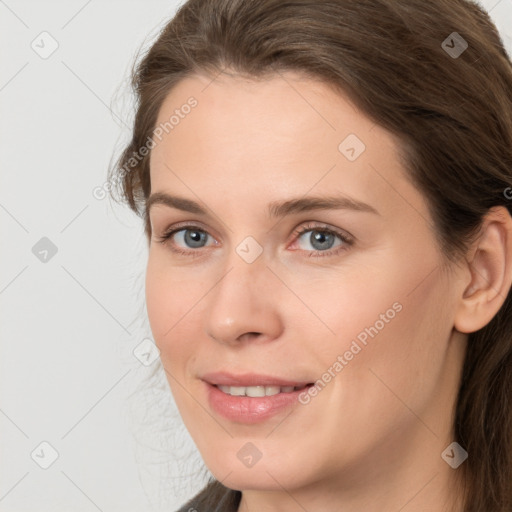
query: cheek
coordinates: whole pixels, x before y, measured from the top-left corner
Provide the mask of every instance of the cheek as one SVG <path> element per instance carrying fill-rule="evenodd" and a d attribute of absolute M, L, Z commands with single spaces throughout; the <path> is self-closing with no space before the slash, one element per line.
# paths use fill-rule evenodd
<path fill-rule="evenodd" d="M 286 312 L 289 326 L 293 329 L 302 322 L 300 332 L 308 332 L 303 338 L 305 343 L 312 343 L 316 352 L 326 354 L 322 358 L 325 365 L 350 348 L 353 341 L 357 341 L 362 348 L 370 346 L 369 340 L 383 337 L 403 314 L 404 295 L 401 291 L 404 287 L 399 275 L 393 267 L 387 267 L 384 272 L 385 262 L 381 261 L 379 267 L 366 267 L 364 272 L 354 272 L 344 269 L 339 276 L 333 275 L 315 282 L 298 279 L 291 286 L 296 294 L 308 306 L 309 312 L 297 301 L 290 301 L 290 306 Z M 313 331 L 318 333 L 321 343 L 314 342 Z"/>
<path fill-rule="evenodd" d="M 359 400 L 368 401 L 367 406 L 385 409 L 384 402 L 398 400 L 386 386 L 399 393 L 403 402 L 422 404 L 433 391 L 443 367 L 443 362 L 453 325 L 453 313 L 448 294 L 449 286 L 436 263 L 436 254 L 432 253 L 422 259 L 403 261 L 396 257 L 387 261 L 383 258 L 376 267 L 368 267 L 355 278 L 345 279 L 343 283 L 316 289 L 302 290 L 302 294 L 309 297 L 308 304 L 331 330 L 324 338 L 326 343 L 315 345 L 315 353 L 310 355 L 316 358 L 322 371 L 335 373 L 337 378 L 331 379 L 333 394 L 323 392 L 326 400 L 338 400 L 338 395 L 355 402 L 349 407 L 356 408 Z"/>
<path fill-rule="evenodd" d="M 172 362 L 173 367 L 178 367 L 178 361 L 185 357 L 184 348 L 191 347 L 191 343 L 197 336 L 187 335 L 187 330 L 193 329 L 196 322 L 191 321 L 194 315 L 194 305 L 200 300 L 201 294 L 199 280 L 188 280 L 180 279 L 178 271 L 171 271 L 159 257 L 150 254 L 146 272 L 145 290 L 147 314 L 155 342 L 161 353 L 161 358 L 167 370 Z"/>
<path fill-rule="evenodd" d="M 386 267 L 386 279 L 370 272 L 356 281 L 345 281 L 342 291 L 322 295 L 319 289 L 310 294 L 310 305 L 335 332 L 310 348 L 308 355 L 319 371 L 318 378 L 326 383 L 305 407 L 304 429 L 310 428 L 318 434 L 317 439 L 351 439 L 350 444 L 342 443 L 335 449 L 329 444 L 318 446 L 313 442 L 304 441 L 303 451 L 324 450 L 322 456 L 335 468 L 342 459 L 355 462 L 366 452 L 384 450 L 383 439 L 390 443 L 397 442 L 397 432 L 405 432 L 418 424 L 418 416 L 430 423 L 426 412 L 437 394 L 451 328 L 451 311 L 447 300 L 442 300 L 449 287 L 440 274 L 435 272 L 417 286 L 432 268 L 425 270 L 427 265 L 418 264 L 414 269 L 410 264 L 407 271 L 402 271 L 400 265 Z M 425 437 L 432 434 L 424 428 Z M 305 332 L 314 332 L 310 326 Z M 331 377 L 329 370 L 336 375 Z M 287 431 L 284 424 L 281 429 Z"/>
<path fill-rule="evenodd" d="M 352 339 L 358 342 L 362 335 L 365 343 L 357 343 L 362 349 L 347 366 L 340 385 L 349 383 L 353 395 L 344 394 L 351 403 L 346 406 L 350 409 L 372 410 L 381 428 L 385 429 L 399 423 L 414 420 L 411 410 L 420 415 L 430 405 L 440 380 L 452 328 L 451 309 L 445 297 L 447 290 L 446 282 L 438 272 L 434 272 L 417 287 L 415 286 L 425 274 L 419 265 L 414 280 L 395 274 L 392 288 L 375 288 L 372 295 L 363 304 L 364 314 L 354 309 L 349 312 L 357 319 L 352 325 Z"/>
<path fill-rule="evenodd" d="M 169 293 L 169 276 L 165 273 L 152 253 L 150 252 L 146 271 L 145 288 L 146 307 L 151 328 L 157 345 L 161 349 L 160 344 L 167 331 L 171 328 L 173 323 L 169 313 L 174 310 L 175 294 Z"/>

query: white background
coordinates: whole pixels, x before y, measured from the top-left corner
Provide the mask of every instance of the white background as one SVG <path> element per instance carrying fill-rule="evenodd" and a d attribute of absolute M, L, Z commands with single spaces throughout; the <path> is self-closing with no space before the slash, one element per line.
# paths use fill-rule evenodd
<path fill-rule="evenodd" d="M 202 486 L 207 475 L 189 438 L 178 417 L 159 369 L 159 361 L 144 367 L 132 352 L 146 338 L 151 338 L 144 305 L 144 279 L 146 252 L 141 221 L 126 209 L 93 195 L 93 190 L 104 185 L 108 164 L 128 139 L 132 111 L 127 79 L 135 53 L 143 43 L 149 44 L 176 9 L 177 2 L 170 0 L 66 0 L 56 1 L 0 0 L 0 160 L 1 164 L 0 217 L 2 232 L 0 291 L 1 323 L 0 390 L 0 512 L 121 511 L 174 510 Z M 483 0 L 512 54 L 512 0 Z M 58 42 L 58 48 L 47 60 L 40 57 L 30 45 L 45 30 Z M 57 247 L 57 253 L 42 263 L 31 249 L 45 236 Z M 52 448 L 59 456 L 47 470 L 39 466 L 51 462 Z M 39 444 L 46 440 L 53 448 Z"/>

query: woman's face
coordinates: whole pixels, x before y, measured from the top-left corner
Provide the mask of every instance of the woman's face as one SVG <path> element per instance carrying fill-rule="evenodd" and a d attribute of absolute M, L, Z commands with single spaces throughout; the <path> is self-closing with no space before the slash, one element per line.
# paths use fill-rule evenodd
<path fill-rule="evenodd" d="M 157 125 L 167 123 L 151 152 L 151 237 L 146 284 L 147 309 L 152 330 L 181 416 L 212 474 L 230 488 L 240 489 L 297 489 L 317 485 L 339 485 L 341 476 L 354 484 L 377 485 L 380 478 L 399 468 L 420 472 L 446 466 L 440 454 L 451 442 L 452 410 L 458 388 L 466 337 L 453 330 L 456 300 L 461 288 L 457 273 L 442 271 L 443 260 L 434 237 L 432 221 L 423 195 L 407 181 L 393 137 L 326 85 L 289 72 L 264 81 L 250 81 L 223 74 L 214 80 L 198 75 L 182 81 L 171 91 L 160 111 Z M 162 244 L 158 240 L 170 230 L 175 232 Z"/>

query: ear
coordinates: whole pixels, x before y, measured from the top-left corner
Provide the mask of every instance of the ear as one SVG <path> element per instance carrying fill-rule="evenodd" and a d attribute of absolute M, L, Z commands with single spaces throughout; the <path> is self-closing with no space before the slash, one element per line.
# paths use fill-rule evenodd
<path fill-rule="evenodd" d="M 507 209 L 502 206 L 491 208 L 484 218 L 478 237 L 473 243 L 466 257 L 467 279 L 466 285 L 455 315 L 454 326 L 457 330 L 463 333 L 475 332 L 488 324 L 497 313 L 505 301 L 512 285 L 512 219 Z"/>

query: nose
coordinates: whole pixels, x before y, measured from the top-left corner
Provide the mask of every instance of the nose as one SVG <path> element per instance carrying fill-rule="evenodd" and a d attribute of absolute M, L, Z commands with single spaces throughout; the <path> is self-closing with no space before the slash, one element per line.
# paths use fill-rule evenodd
<path fill-rule="evenodd" d="M 279 338 L 283 328 L 279 285 L 279 281 L 267 267 L 263 256 L 251 263 L 247 263 L 234 254 L 230 261 L 226 271 L 211 291 L 206 313 L 206 332 L 209 337 L 223 344 L 239 345 L 244 342 L 268 342 Z"/>

